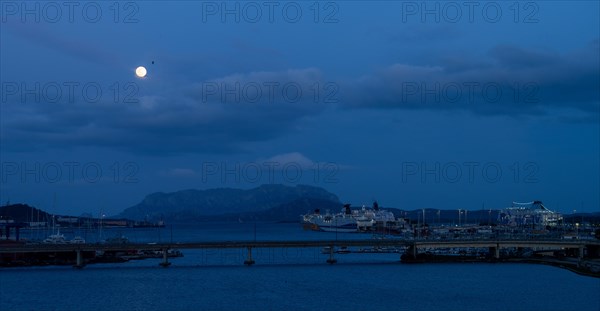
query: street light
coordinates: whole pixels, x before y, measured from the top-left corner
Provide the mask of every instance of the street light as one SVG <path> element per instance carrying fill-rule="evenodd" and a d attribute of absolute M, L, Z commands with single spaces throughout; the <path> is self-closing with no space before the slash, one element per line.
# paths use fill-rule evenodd
<path fill-rule="evenodd" d="M 100 227 L 99 231 L 100 235 L 100 241 L 102 241 L 103 235 L 103 219 L 106 215 L 105 214 L 101 212 L 100 219 Z"/>
<path fill-rule="evenodd" d="M 423 222 L 422 231 L 425 232 L 424 229 L 425 231 L 425 223 L 426 225 L 425 216 L 425 209 L 422 209 L 423 217 Z M 426 238 L 425 234 L 424 237 L 425 238 Z"/>

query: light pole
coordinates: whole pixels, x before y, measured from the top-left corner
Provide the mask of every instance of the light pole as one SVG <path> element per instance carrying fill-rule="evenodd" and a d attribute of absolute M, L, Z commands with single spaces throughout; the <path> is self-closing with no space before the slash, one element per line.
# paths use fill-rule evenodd
<path fill-rule="evenodd" d="M 427 238 L 426 232 L 425 229 L 426 220 L 425 215 L 425 209 L 422 209 L 423 219 L 423 224 L 422 228 L 423 234 L 424 232 L 423 238 Z"/>
<path fill-rule="evenodd" d="M 422 228 L 423 226 L 421 216 L 417 211 L 417 236 L 419 240 L 421 238 Z"/>
<path fill-rule="evenodd" d="M 584 228 L 585 229 L 583 217 L 583 213 L 582 216 L 581 215 L 580 220 L 581 224 Z M 584 203 L 585 202 L 581 201 L 581 210 L 584 211 Z"/>
<path fill-rule="evenodd" d="M 105 216 L 106 215 L 101 212 L 100 221 L 100 240 L 102 240 L 103 236 L 103 219 Z"/>
<path fill-rule="evenodd" d="M 458 225 L 460 228 L 461 224 L 461 209 L 458 209 Z"/>

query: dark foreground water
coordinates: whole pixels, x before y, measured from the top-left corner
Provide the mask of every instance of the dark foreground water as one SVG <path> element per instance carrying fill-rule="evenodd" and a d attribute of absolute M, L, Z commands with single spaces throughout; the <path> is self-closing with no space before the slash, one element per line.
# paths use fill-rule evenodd
<path fill-rule="evenodd" d="M 133 261 L 121 264 L 106 264 L 90 265 L 81 270 L 65 267 L 15 268 L 0 270 L 0 310 L 600 310 L 600 279 L 581 276 L 555 267 L 523 264 L 400 264 L 398 254 L 337 254 L 338 264 L 328 265 L 320 249 L 288 250 L 255 250 L 256 265 L 250 267 L 242 266 L 246 251 L 184 250 L 185 257 L 173 259 L 171 268 L 160 268 L 157 260 Z M 173 228 L 173 240 L 225 240 L 254 239 L 253 223 Z M 335 233 L 304 232 L 295 224 L 259 224 L 256 231 L 257 240 L 292 239 L 335 239 Z M 170 227 L 161 230 L 153 229 L 104 230 L 103 235 L 123 234 L 138 242 L 171 239 Z M 337 239 L 370 237 L 365 235 L 339 234 Z M 94 238 L 92 232 L 87 232 L 88 240 Z"/>

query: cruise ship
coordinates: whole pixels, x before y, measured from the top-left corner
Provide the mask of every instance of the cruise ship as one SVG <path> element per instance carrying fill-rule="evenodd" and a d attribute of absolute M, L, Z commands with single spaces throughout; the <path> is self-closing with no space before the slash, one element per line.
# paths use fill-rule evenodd
<path fill-rule="evenodd" d="M 325 215 L 321 214 L 319 209 L 317 209 L 311 214 L 303 215 L 303 222 L 309 229 L 331 232 L 354 232 L 358 231 L 357 222 L 350 208 L 350 204 L 346 204 L 342 209 L 342 212 L 335 214 L 330 214 L 328 211 Z"/>
<path fill-rule="evenodd" d="M 521 226 L 525 225 L 547 227 L 557 227 L 563 220 L 562 214 L 552 211 L 545 207 L 541 201 L 533 201 L 525 203 L 513 202 L 511 207 L 506 208 L 500 211 L 498 215 L 498 223 L 502 225 L 515 226 Z"/>
<path fill-rule="evenodd" d="M 390 211 L 380 209 L 378 203 L 374 202 L 371 210 L 364 206 L 360 209 L 351 210 L 349 203 L 344 205 L 341 212 L 336 214 L 332 214 L 327 211 L 325 214 L 321 214 L 319 208 L 312 213 L 303 215 L 303 223 L 305 228 L 319 231 L 356 232 L 371 232 L 376 231 L 391 232 L 398 232 L 403 228 L 405 224 L 404 220 L 395 218 L 394 214 Z"/>

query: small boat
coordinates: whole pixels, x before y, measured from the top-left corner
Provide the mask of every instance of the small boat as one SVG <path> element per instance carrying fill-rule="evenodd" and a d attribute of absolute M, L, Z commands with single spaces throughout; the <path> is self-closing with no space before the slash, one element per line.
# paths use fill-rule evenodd
<path fill-rule="evenodd" d="M 346 247 L 347 246 L 343 246 L 337 249 L 334 248 L 333 251 L 335 253 L 342 254 L 346 254 L 351 253 L 351 250 Z M 332 251 L 332 247 L 328 246 L 322 248 L 321 253 L 326 254 L 330 254 Z"/>
<path fill-rule="evenodd" d="M 84 244 L 86 243 L 85 239 L 81 238 L 83 237 L 77 236 L 75 237 L 71 240 L 70 241 L 71 244 Z"/>
<path fill-rule="evenodd" d="M 339 254 L 346 254 L 351 253 L 351 250 L 346 247 L 347 246 L 343 246 L 341 247 L 337 250 L 335 252 Z"/>
<path fill-rule="evenodd" d="M 360 253 L 404 253 L 406 250 L 406 248 L 400 247 L 383 247 L 375 246 L 377 247 L 366 248 L 362 248 L 357 251 Z"/>
<path fill-rule="evenodd" d="M 332 247 L 328 246 L 324 247 L 323 247 L 321 251 L 322 254 L 328 254 L 332 251 Z"/>
<path fill-rule="evenodd" d="M 104 242 L 107 244 L 125 244 L 129 243 L 129 240 L 124 236 L 122 235 L 118 236 L 117 234 L 117 236 L 110 238 L 106 239 Z"/>
<path fill-rule="evenodd" d="M 44 240 L 43 239 L 43 243 L 48 244 L 66 244 L 68 243 L 65 238 L 63 234 L 60 233 L 60 227 L 55 235 L 54 233 Z"/>

